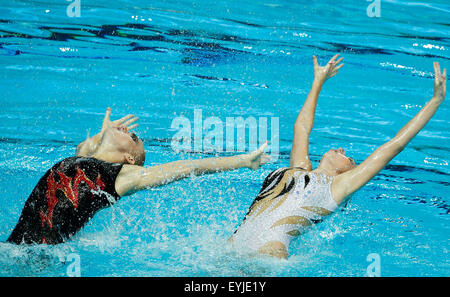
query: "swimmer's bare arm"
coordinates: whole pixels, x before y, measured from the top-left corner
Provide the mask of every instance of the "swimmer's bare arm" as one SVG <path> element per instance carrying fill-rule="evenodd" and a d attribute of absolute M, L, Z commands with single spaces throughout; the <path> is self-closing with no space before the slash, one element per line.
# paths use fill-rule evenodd
<path fill-rule="evenodd" d="M 316 107 L 319 94 L 326 80 L 336 75 L 338 71 L 344 64 L 337 65 L 344 59 L 342 58 L 336 61 L 339 54 L 337 54 L 324 66 L 319 66 L 316 56 L 313 56 L 314 72 L 314 80 L 310 91 L 294 125 L 294 136 L 290 158 L 290 167 L 301 167 L 307 170 L 313 170 L 309 158 L 309 136 L 312 130 L 314 121 Z"/>
<path fill-rule="evenodd" d="M 371 154 L 365 161 L 355 168 L 337 176 L 332 183 L 332 193 L 335 200 L 340 203 L 347 197 L 359 189 L 363 186 L 388 164 L 395 156 L 401 152 L 410 141 L 427 123 L 435 113 L 444 100 L 446 95 L 446 68 L 441 74 L 439 63 L 434 62 L 435 78 L 435 84 L 434 95 L 431 100 L 427 103 L 413 119 L 398 132 L 394 138 L 380 147 Z"/>
<path fill-rule="evenodd" d="M 131 114 L 114 121 L 110 120 L 111 110 L 112 109 L 108 107 L 106 111 L 101 130 L 100 132 L 92 137 L 88 137 L 82 142 L 77 146 L 76 156 L 87 157 L 93 155 L 97 149 L 100 143 L 102 138 L 105 131 L 108 126 L 117 127 L 122 127 L 128 131 L 132 130 L 138 126 L 138 124 L 132 124 L 138 120 L 138 118 Z"/>
<path fill-rule="evenodd" d="M 258 168 L 268 160 L 268 156 L 262 153 L 267 146 L 267 142 L 257 150 L 252 153 L 229 157 L 217 158 L 210 158 L 194 160 L 182 160 L 147 168 L 134 165 L 123 165 L 122 169 L 116 179 L 115 187 L 117 192 L 120 196 L 130 195 L 137 191 L 152 187 L 155 187 L 170 183 L 193 175 L 200 175 L 222 171 L 226 171 L 246 167 L 254 169 Z"/>

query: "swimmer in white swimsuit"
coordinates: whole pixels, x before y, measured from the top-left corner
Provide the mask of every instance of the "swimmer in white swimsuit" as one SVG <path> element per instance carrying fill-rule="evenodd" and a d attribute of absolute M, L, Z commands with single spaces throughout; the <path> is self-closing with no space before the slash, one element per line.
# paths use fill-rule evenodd
<path fill-rule="evenodd" d="M 278 169 L 267 176 L 260 192 L 249 209 L 243 221 L 228 241 L 237 249 L 246 252 L 264 254 L 281 258 L 287 258 L 290 241 L 333 212 L 347 200 L 349 196 L 363 186 L 379 172 L 383 169 L 385 165 L 403 150 L 410 141 L 426 124 L 432 117 L 444 100 L 446 95 L 446 69 L 441 73 L 439 64 L 435 61 L 434 66 L 435 74 L 434 95 L 415 117 L 398 132 L 394 138 L 381 146 L 376 150 L 363 162 L 357 166 L 352 158 L 347 157 L 343 148 L 331 149 L 323 155 L 318 167 L 313 170 L 308 156 L 309 144 L 309 138 L 313 125 L 316 106 L 320 91 L 325 81 L 336 75 L 343 64 L 339 64 L 343 59 L 336 60 L 339 55 L 335 55 L 324 67 L 319 66 L 317 58 L 313 56 L 314 72 L 314 81 L 310 92 L 298 116 L 294 126 L 294 136 L 290 159 L 290 167 Z"/>

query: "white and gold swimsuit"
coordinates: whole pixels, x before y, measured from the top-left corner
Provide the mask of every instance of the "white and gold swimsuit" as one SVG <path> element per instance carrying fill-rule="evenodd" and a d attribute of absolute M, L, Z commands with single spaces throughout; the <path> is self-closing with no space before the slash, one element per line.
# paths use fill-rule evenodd
<path fill-rule="evenodd" d="M 331 188 L 332 178 L 324 174 L 309 172 L 299 168 L 281 168 L 273 172 L 266 177 L 261 190 L 251 206 L 244 220 L 232 236 L 233 246 L 243 251 L 256 252 L 268 242 L 281 242 L 287 249 L 291 240 L 302 233 L 310 226 L 321 221 L 323 217 L 332 214 L 338 206 L 331 194 Z"/>

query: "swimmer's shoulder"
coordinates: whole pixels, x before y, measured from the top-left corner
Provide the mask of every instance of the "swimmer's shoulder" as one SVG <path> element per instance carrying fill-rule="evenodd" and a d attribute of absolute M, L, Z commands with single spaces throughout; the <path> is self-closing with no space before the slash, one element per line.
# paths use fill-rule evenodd
<path fill-rule="evenodd" d="M 285 171 L 289 170 L 305 172 L 310 172 L 313 170 L 309 170 L 302 167 L 292 167 L 288 166 L 286 167 L 282 167 L 278 168 L 272 172 L 281 171 Z"/>
<path fill-rule="evenodd" d="M 301 167 L 283 167 L 276 169 L 268 174 L 265 179 L 262 187 L 263 189 L 272 184 L 277 180 L 279 181 L 277 183 L 282 181 L 282 179 L 286 177 L 287 179 L 283 179 L 285 183 L 288 179 L 290 182 L 291 178 L 295 179 L 296 181 L 299 177 L 304 175 L 311 171 L 309 171 Z"/>
<path fill-rule="evenodd" d="M 302 167 L 283 167 L 274 171 L 274 172 L 278 171 L 279 172 L 293 172 L 302 174 L 303 173 L 309 173 L 313 171 L 311 170 L 309 170 Z"/>

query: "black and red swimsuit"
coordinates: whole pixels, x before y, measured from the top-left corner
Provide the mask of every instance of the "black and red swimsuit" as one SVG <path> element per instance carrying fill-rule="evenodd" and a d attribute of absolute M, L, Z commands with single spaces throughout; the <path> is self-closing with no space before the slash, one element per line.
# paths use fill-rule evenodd
<path fill-rule="evenodd" d="M 120 198 L 115 189 L 115 180 L 123 165 L 102 161 L 94 158 L 76 157 L 69 157 L 56 164 L 44 174 L 26 201 L 18 223 L 7 241 L 18 244 L 32 244 L 36 243 L 57 244 L 65 241 L 76 233 L 100 210 L 111 205 Z"/>

